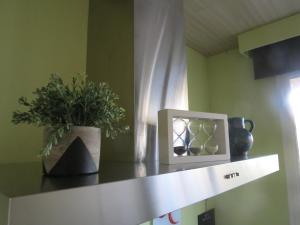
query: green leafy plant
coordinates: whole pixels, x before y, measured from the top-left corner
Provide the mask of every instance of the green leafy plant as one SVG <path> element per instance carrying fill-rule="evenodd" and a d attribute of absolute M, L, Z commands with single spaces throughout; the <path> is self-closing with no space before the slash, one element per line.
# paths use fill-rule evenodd
<path fill-rule="evenodd" d="M 85 75 L 80 75 L 74 76 L 70 85 L 65 84 L 60 76 L 56 74 L 52 74 L 50 78 L 49 83 L 45 86 L 37 89 L 32 94 L 36 97 L 30 101 L 23 97 L 19 98 L 19 104 L 28 109 L 24 111 L 17 111 L 13 112 L 13 116 L 12 123 L 17 124 L 23 123 L 32 124 L 39 127 L 43 126 L 52 128 L 47 145 L 42 150 L 41 155 L 45 156 L 49 155 L 53 146 L 57 144 L 64 135 L 70 131 L 72 126 L 88 126 L 101 128 L 105 133 L 106 137 L 114 138 L 120 133 L 124 133 L 129 129 L 128 126 L 121 126 L 120 123 L 125 117 L 125 109 L 117 105 L 119 98 L 106 83 L 101 83 L 97 84 L 87 80 Z"/>

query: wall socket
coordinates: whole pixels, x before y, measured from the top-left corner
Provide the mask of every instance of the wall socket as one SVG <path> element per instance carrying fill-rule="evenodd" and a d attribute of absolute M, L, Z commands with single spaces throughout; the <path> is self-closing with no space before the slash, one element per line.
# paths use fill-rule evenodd
<path fill-rule="evenodd" d="M 215 216 L 214 209 L 212 209 L 210 210 L 205 212 L 199 215 L 198 216 L 198 225 L 215 225 Z"/>

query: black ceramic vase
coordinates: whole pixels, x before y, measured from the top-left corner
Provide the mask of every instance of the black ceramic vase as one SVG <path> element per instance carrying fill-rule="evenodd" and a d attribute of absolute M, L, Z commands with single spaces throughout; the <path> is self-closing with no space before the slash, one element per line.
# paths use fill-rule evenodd
<path fill-rule="evenodd" d="M 238 156 L 247 157 L 248 153 L 248 151 L 252 148 L 253 142 L 253 138 L 252 133 L 251 133 L 254 127 L 254 124 L 252 120 L 246 120 L 242 117 L 233 117 L 235 118 L 230 118 L 228 119 L 229 125 L 229 132 L 230 148 L 230 152 L 231 156 Z M 250 128 L 246 130 L 245 124 L 249 122 Z"/>

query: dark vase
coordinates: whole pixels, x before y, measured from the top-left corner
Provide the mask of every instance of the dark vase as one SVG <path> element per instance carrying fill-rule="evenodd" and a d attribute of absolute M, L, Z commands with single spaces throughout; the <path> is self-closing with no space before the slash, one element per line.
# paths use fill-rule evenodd
<path fill-rule="evenodd" d="M 252 133 L 251 133 L 254 127 L 254 124 L 252 120 L 245 119 L 242 117 L 233 117 L 235 118 L 230 118 L 228 119 L 229 125 L 229 132 L 230 148 L 230 152 L 231 156 L 238 156 L 247 157 L 249 151 L 252 147 L 253 143 L 253 137 Z M 249 123 L 250 127 L 251 128 L 247 129 L 246 128 L 245 124 Z"/>

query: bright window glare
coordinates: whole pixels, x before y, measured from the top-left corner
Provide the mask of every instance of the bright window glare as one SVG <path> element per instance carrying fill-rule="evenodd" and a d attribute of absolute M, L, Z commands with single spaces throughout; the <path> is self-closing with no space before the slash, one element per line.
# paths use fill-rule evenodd
<path fill-rule="evenodd" d="M 298 143 L 298 147 L 300 150 L 300 78 L 296 78 L 291 80 L 291 91 L 289 97 L 289 102 L 294 116 L 296 127 L 297 137 Z"/>

